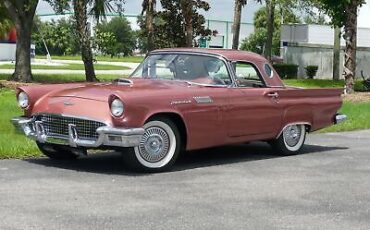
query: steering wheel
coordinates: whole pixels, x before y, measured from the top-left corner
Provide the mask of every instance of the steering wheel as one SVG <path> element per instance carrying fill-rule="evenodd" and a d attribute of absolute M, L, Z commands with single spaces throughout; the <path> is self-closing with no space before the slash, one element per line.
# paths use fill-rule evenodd
<path fill-rule="evenodd" d="M 222 78 L 216 75 L 212 77 L 211 77 L 215 84 L 220 85 L 227 85 L 225 81 L 223 80 L 222 79 Z"/>

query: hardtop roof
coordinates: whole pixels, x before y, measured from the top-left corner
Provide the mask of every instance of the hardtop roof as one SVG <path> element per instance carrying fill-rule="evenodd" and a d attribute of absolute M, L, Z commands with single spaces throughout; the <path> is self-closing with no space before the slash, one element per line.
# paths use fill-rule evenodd
<path fill-rule="evenodd" d="M 167 48 L 165 49 L 160 49 L 152 51 L 151 54 L 166 52 L 176 52 L 191 53 L 208 54 L 221 56 L 231 61 L 238 61 L 240 60 L 257 62 L 268 62 L 265 58 L 258 54 L 250 52 L 237 50 L 227 49 L 216 49 L 194 48 Z"/>

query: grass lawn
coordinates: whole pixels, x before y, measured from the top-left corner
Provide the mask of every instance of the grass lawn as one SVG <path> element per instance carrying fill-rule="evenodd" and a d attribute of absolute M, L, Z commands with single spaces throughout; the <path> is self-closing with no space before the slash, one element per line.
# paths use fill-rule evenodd
<path fill-rule="evenodd" d="M 110 56 L 95 56 L 95 59 L 98 61 L 120 62 L 127 62 L 140 63 L 143 61 L 144 57 L 142 56 L 135 56 L 119 57 L 115 57 L 111 58 Z M 53 60 L 81 60 L 81 56 L 56 56 L 52 55 L 51 58 Z M 36 55 L 36 59 L 46 59 L 46 56 Z"/>
<path fill-rule="evenodd" d="M 29 157 L 40 156 L 40 153 L 35 143 L 27 138 L 20 134 L 16 134 L 14 130 L 13 125 L 10 123 L 10 119 L 15 116 L 19 116 L 22 115 L 22 111 L 18 106 L 15 99 L 15 92 L 11 90 L 5 89 L 0 89 L 0 106 L 1 110 L 0 117 L 0 159 L 9 158 L 22 158 Z"/>
<path fill-rule="evenodd" d="M 340 112 L 344 114 L 348 117 L 347 121 L 338 125 L 332 126 L 327 128 L 320 131 L 318 132 L 334 132 L 349 131 L 365 129 L 370 129 L 370 102 L 355 103 L 353 102 L 344 102 L 344 103 L 340 111 Z"/>
<path fill-rule="evenodd" d="M 84 65 L 82 64 L 75 64 L 55 65 L 40 65 L 34 64 L 36 65 L 32 65 L 32 69 L 49 69 L 56 70 L 54 69 L 73 70 L 84 70 Z M 96 70 L 126 70 L 130 68 L 123 66 L 119 66 L 104 64 L 94 64 L 95 71 Z M 4 65 L 0 65 L 0 69 L 14 69 L 16 65 L 12 64 L 2 64 Z"/>
<path fill-rule="evenodd" d="M 85 81 L 85 75 L 79 74 L 55 74 L 51 75 L 45 74 L 35 74 L 33 75 L 34 79 L 34 82 L 41 83 L 55 83 L 76 82 L 81 82 Z M 101 81 L 109 81 L 125 76 L 115 75 L 107 75 L 103 74 L 105 75 L 97 75 L 97 78 Z M 0 80 L 4 80 L 8 79 L 10 75 L 8 74 L 0 74 Z"/>
<path fill-rule="evenodd" d="M 283 81 L 286 86 L 300 87 L 307 88 L 344 88 L 345 84 L 344 80 L 338 80 L 334 81 L 332 80 L 312 79 L 285 79 Z M 364 89 L 361 81 L 356 81 L 355 86 L 355 91 L 364 91 Z"/>

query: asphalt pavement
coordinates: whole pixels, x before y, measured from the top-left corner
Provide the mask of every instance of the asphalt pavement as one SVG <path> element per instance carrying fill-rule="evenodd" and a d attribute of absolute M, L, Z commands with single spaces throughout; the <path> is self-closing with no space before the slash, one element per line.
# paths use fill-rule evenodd
<path fill-rule="evenodd" d="M 155 174 L 133 174 L 122 168 L 120 154 L 109 152 L 99 153 L 71 162 L 55 162 L 45 158 L 20 160 L 0 160 L 0 229 L 152 229 L 311 229 L 366 229 L 370 229 L 370 130 L 367 131 L 327 134 L 313 134 L 308 137 L 307 144 L 302 154 L 296 156 L 282 157 L 275 156 L 269 146 L 263 143 L 223 147 L 187 153 L 180 160 L 171 172 Z"/>

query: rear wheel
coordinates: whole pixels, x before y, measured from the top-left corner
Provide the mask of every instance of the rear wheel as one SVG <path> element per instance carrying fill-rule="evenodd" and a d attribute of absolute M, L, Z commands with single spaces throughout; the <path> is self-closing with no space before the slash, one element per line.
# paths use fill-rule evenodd
<path fill-rule="evenodd" d="M 277 139 L 270 142 L 270 143 L 273 148 L 278 154 L 285 155 L 291 155 L 298 154 L 301 150 L 304 145 L 305 140 L 306 136 L 306 129 L 305 125 L 301 124 L 297 124 L 295 125 L 290 125 L 285 128 L 281 134 Z"/>
<path fill-rule="evenodd" d="M 37 145 L 41 152 L 48 157 L 52 159 L 59 160 L 73 160 L 78 158 L 80 154 L 86 154 L 85 150 L 66 146 L 51 144 L 46 144 L 37 142 Z"/>
<path fill-rule="evenodd" d="M 145 131 L 140 142 L 139 146 L 127 149 L 122 154 L 125 165 L 129 168 L 136 171 L 144 171 L 155 172 L 167 170 L 176 160 L 180 152 L 181 146 L 181 141 L 180 134 L 177 127 L 174 122 L 166 118 L 157 118 L 148 122 L 144 125 Z"/>

